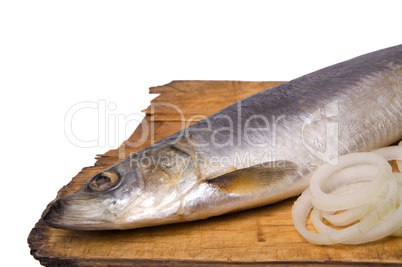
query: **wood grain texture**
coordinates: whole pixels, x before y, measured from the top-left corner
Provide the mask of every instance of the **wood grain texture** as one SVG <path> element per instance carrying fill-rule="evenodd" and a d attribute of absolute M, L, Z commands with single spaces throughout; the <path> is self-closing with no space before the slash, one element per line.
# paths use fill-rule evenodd
<path fill-rule="evenodd" d="M 46 225 L 41 218 L 32 230 L 28 238 L 31 254 L 44 265 L 49 266 L 59 265 L 80 266 L 129 266 L 133 265 L 150 266 L 206 266 L 212 264 L 223 266 L 268 265 L 300 266 L 337 265 L 361 266 L 374 265 L 402 265 L 402 239 L 390 237 L 372 243 L 355 246 L 340 245 L 326 246 L 313 245 L 305 241 L 294 228 L 291 217 L 291 207 L 295 198 L 268 206 L 194 222 L 122 231 L 70 231 L 51 228 Z M 58 198 L 70 194 L 83 185 L 94 175 L 133 153 L 217 111 L 242 98 L 281 83 L 277 82 L 202 81 L 175 81 L 166 85 L 150 88 L 150 92 L 159 94 L 145 111 L 146 117 L 130 138 L 117 149 L 98 156 L 95 166 L 82 169 L 72 181 L 58 192 Z M 183 111 L 183 116 L 173 108 L 173 105 Z"/>

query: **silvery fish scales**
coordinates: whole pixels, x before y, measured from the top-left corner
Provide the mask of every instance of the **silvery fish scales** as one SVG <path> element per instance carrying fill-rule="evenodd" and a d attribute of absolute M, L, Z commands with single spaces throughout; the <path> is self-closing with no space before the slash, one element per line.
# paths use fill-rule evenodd
<path fill-rule="evenodd" d="M 307 186 L 312 173 L 321 164 L 346 153 L 367 151 L 394 143 L 402 138 L 402 45 L 400 45 L 364 55 L 317 71 L 250 96 L 235 103 L 203 120 L 136 153 L 95 176 L 75 193 L 54 201 L 43 219 L 52 227 L 78 230 L 127 229 L 202 219 L 231 212 L 269 204 L 300 194 Z"/>

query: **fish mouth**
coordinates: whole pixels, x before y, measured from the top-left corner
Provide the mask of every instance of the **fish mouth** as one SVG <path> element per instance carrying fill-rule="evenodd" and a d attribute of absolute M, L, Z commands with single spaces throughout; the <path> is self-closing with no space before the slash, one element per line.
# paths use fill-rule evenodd
<path fill-rule="evenodd" d="M 43 219 L 48 226 L 55 228 L 64 228 L 66 225 L 62 222 L 66 221 L 63 218 L 64 213 L 64 209 L 61 198 L 60 200 L 56 200 L 49 204 L 49 206 L 43 217 Z"/>
<path fill-rule="evenodd" d="M 70 230 L 88 230 L 99 229 L 99 230 L 114 229 L 113 225 L 110 221 L 104 220 L 95 220 L 88 218 L 84 218 L 76 216 L 69 211 L 68 204 L 64 199 L 58 199 L 49 204 L 48 208 L 45 212 L 43 218 L 44 222 L 49 226 L 53 228 L 63 229 Z"/>

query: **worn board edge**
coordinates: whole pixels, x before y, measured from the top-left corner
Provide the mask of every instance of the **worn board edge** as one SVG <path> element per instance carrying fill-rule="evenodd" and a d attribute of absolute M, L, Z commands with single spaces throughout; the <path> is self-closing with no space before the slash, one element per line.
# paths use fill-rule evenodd
<path fill-rule="evenodd" d="M 390 267 L 402 265 L 398 263 L 373 262 L 331 261 L 332 260 L 324 261 L 280 261 L 234 261 L 186 260 L 160 259 L 111 259 L 103 258 L 89 259 L 63 258 L 42 256 L 36 255 L 36 249 L 30 245 L 31 250 L 31 254 L 35 259 L 39 261 L 41 265 L 48 266 L 131 266 L 168 267 L 173 266 L 177 267 L 190 266 L 196 266 L 203 267 L 213 265 L 223 267 L 236 266 L 240 267 L 244 266 L 278 266 L 295 267 L 304 266 L 308 267 L 323 266 L 345 266 L 358 267 L 367 266 L 371 267 L 380 266 Z M 41 227 L 45 226 L 45 222 L 41 218 L 32 230 L 32 231 L 28 239 L 29 244 L 36 243 L 44 236 L 40 234 Z M 36 236 L 35 240 L 31 239 Z M 38 233 L 34 234 L 36 230 Z"/>

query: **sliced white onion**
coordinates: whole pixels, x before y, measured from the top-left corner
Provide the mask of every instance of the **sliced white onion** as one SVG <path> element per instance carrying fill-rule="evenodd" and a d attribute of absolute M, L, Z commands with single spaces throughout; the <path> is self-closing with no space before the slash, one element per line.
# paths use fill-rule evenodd
<path fill-rule="evenodd" d="M 359 244 L 374 241 L 389 235 L 402 236 L 402 174 L 392 173 L 392 169 L 386 160 L 402 160 L 402 146 L 378 149 L 372 152 L 349 154 L 338 158 L 338 165 L 332 167 L 333 161 L 321 166 L 313 175 L 310 182 L 310 188 L 306 189 L 295 203 L 292 209 L 292 215 L 295 226 L 301 235 L 311 243 L 325 245 L 337 243 L 350 244 Z M 306 221 L 311 210 L 311 220 L 318 233 L 313 233 L 306 228 Z M 351 226 L 338 230 L 323 223 L 323 217 L 334 226 Z M 345 210 L 344 212 L 336 213 L 336 212 Z"/>
<path fill-rule="evenodd" d="M 377 240 L 392 234 L 393 232 L 397 231 L 400 227 L 402 219 L 402 209 L 400 205 L 397 210 L 393 209 L 394 205 L 395 197 L 398 193 L 395 189 L 396 181 L 392 180 L 388 185 L 387 189 L 388 195 L 380 207 L 370 213 L 370 216 L 366 218 L 360 222 L 350 227 L 358 227 L 362 232 L 360 235 L 354 238 L 350 238 L 340 243 L 347 244 L 359 244 Z M 324 233 L 333 232 L 334 229 L 326 225 L 322 222 L 322 218 L 317 210 L 316 212 L 312 212 L 311 217 L 314 226 L 320 233 Z M 368 219 L 376 220 L 377 224 L 368 229 L 357 226 Z M 391 216 L 391 210 L 393 214 Z"/>
<path fill-rule="evenodd" d="M 334 244 L 347 239 L 350 236 L 342 236 L 338 235 L 338 239 L 333 240 L 329 234 L 322 234 L 310 232 L 307 228 L 305 223 L 310 211 L 314 207 L 311 203 L 310 193 L 310 189 L 306 189 L 297 200 L 294 204 L 292 208 L 292 216 L 294 223 L 295 227 L 300 234 L 308 241 L 315 244 L 323 245 L 327 245 Z M 354 237 L 358 236 L 359 232 L 355 233 L 349 233 Z"/>
<path fill-rule="evenodd" d="M 397 160 L 396 163 L 397 161 L 397 165 L 400 173 L 401 171 L 402 173 L 402 160 Z M 402 141 L 400 141 L 398 145 L 398 146 L 402 146 Z"/>
<path fill-rule="evenodd" d="M 402 147 L 401 143 L 397 146 L 392 146 L 380 148 L 372 151 L 373 152 L 379 154 L 384 157 L 387 161 L 393 160 L 397 160 L 401 161 L 402 159 Z"/>
<path fill-rule="evenodd" d="M 373 173 L 376 173 L 378 167 L 368 164 L 360 165 L 348 167 L 340 170 L 332 175 L 330 179 L 326 180 L 321 186 L 322 191 L 325 193 L 337 194 L 338 195 L 350 193 L 362 188 L 369 181 L 373 179 Z"/>
<path fill-rule="evenodd" d="M 352 223 L 361 218 L 366 214 L 370 207 L 369 203 L 366 203 L 361 206 L 352 208 L 345 211 L 341 213 L 335 214 L 334 213 L 336 212 L 320 211 L 320 215 L 324 218 L 330 223 L 335 226 L 344 226 Z M 316 210 L 315 208 L 313 211 Z"/>
<path fill-rule="evenodd" d="M 394 146 L 386 147 L 378 149 L 371 151 L 381 155 L 389 161 L 392 160 L 396 160 L 398 168 L 399 171 L 402 172 L 402 141 L 400 141 L 398 145 L 399 146 Z M 399 187 L 399 191 L 401 195 L 402 193 L 402 173 L 394 173 L 394 175 L 397 181 Z M 401 228 L 391 235 L 396 236 L 402 236 L 402 225 Z"/>
<path fill-rule="evenodd" d="M 333 162 L 326 163 L 316 170 L 312 177 L 310 182 L 311 200 L 314 206 L 320 209 L 320 210 L 329 211 L 343 210 L 355 207 L 370 200 L 374 194 L 375 197 L 385 186 L 392 172 L 392 168 L 384 158 L 376 153 L 366 152 L 362 153 L 353 153 L 342 156 L 338 158 L 338 163 L 335 167 Z M 330 194 L 323 192 L 321 187 L 327 179 L 340 170 L 352 166 L 362 164 L 369 164 L 376 165 L 377 169 L 376 173 L 371 174 L 372 180 L 368 185 L 363 188 L 352 193 L 340 195 L 336 194 Z"/>
<path fill-rule="evenodd" d="M 402 173 L 394 173 L 395 179 L 396 177 L 397 182 L 400 187 L 402 186 Z"/>

